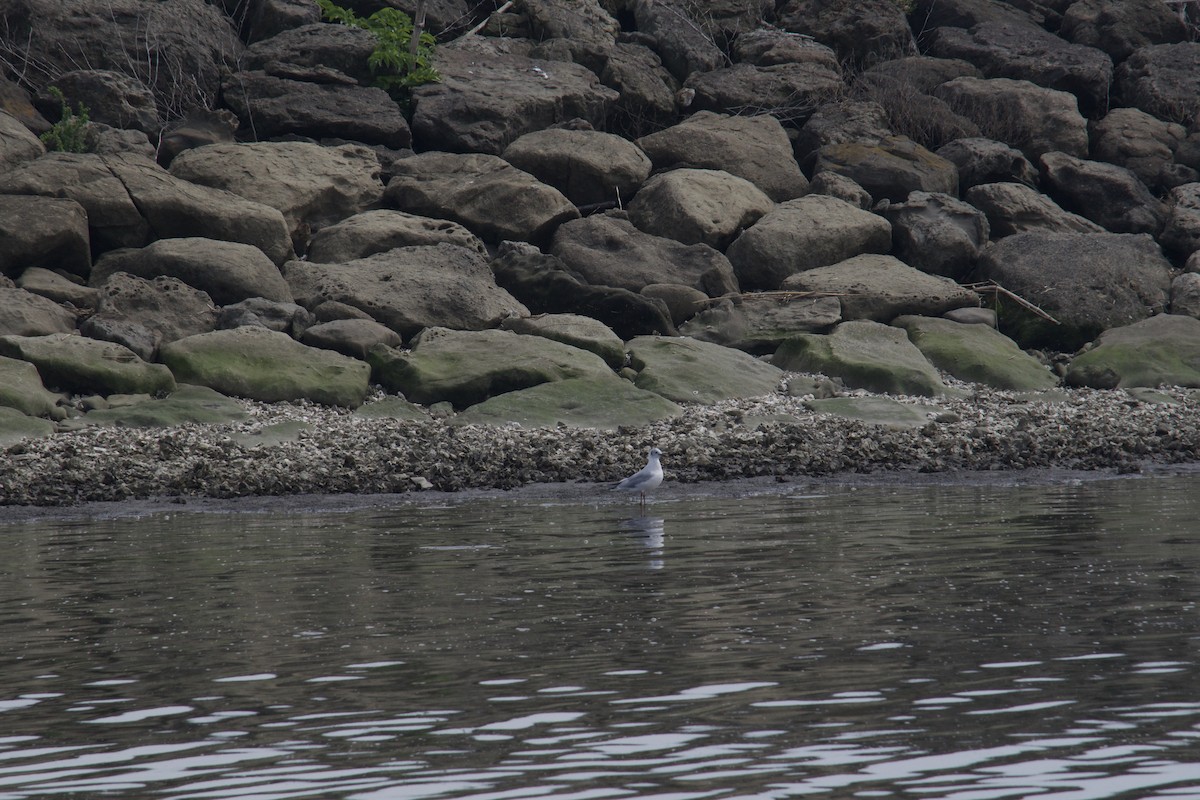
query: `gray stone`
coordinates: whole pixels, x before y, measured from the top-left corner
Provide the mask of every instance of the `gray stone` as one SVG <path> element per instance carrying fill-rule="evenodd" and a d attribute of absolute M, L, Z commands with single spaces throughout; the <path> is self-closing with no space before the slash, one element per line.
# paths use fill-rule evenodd
<path fill-rule="evenodd" d="M 833 70 L 839 70 L 841 65 L 834 50 L 809 36 L 772 27 L 761 27 L 738 36 L 733 43 L 733 57 L 735 62 L 743 62 L 761 66 L 794 63 L 816 63 Z"/>
<path fill-rule="evenodd" d="M 126 346 L 148 361 L 154 361 L 159 346 L 163 343 L 213 330 L 216 324 L 217 310 L 208 294 L 193 288 L 177 278 L 161 276 L 148 280 L 119 271 L 110 276 L 99 289 L 95 313 L 84 322 L 80 329 L 83 334 L 94 338 L 117 342 Z M 150 337 L 149 347 L 140 346 L 138 339 L 129 340 L 122 333 L 130 325 L 143 329 Z"/>
<path fill-rule="evenodd" d="M 772 394 L 778 390 L 783 377 L 782 371 L 741 351 L 689 338 L 641 336 L 628 342 L 631 366 L 637 373 L 634 383 L 639 388 L 654 392 L 676 402 L 687 402 L 711 405 L 724 400 Z"/>
<path fill-rule="evenodd" d="M 561 426 L 610 430 L 632 426 L 642 426 L 681 415 L 683 411 L 678 405 L 656 393 L 639 389 L 624 380 L 574 378 L 550 382 L 496 396 L 468 408 L 452 419 L 453 424 L 476 424 L 500 426 L 516 422 L 524 427 L 555 428 Z"/>
<path fill-rule="evenodd" d="M 79 275 L 86 275 L 91 267 L 91 256 L 87 214 L 83 207 L 72 199 L 35 196 L 0 195 L 0 275 L 16 276 L 32 267 L 63 270 Z"/>
<path fill-rule="evenodd" d="M 1004 182 L 976 185 L 966 192 L 965 199 L 985 214 L 989 223 L 990 235 L 993 240 L 1020 233 L 1037 231 L 1059 233 L 1101 233 L 1105 230 L 1099 225 L 1083 217 L 1064 210 L 1048 197 L 1029 187 L 1022 184 Z"/>
<path fill-rule="evenodd" d="M 958 193 L 957 169 L 951 163 L 904 136 L 888 136 L 879 140 L 867 142 L 860 141 L 826 145 L 817 151 L 814 172 L 830 171 L 849 177 L 865 189 L 876 200 L 903 201 L 912 191 L 940 192 L 953 195 Z"/>
<path fill-rule="evenodd" d="M 839 397 L 809 400 L 804 405 L 817 414 L 838 416 L 880 426 L 897 429 L 922 428 L 929 424 L 942 409 L 938 406 L 904 403 L 885 397 Z"/>
<path fill-rule="evenodd" d="M 877 212 L 892 224 L 893 254 L 908 265 L 928 273 L 961 280 L 973 269 L 980 251 L 989 242 L 990 230 L 986 217 L 980 210 L 952 196 L 940 193 L 912 192 L 903 203 L 881 204 Z"/>
<path fill-rule="evenodd" d="M 26 415 L 14 409 L 0 406 L 0 448 L 6 449 L 26 439 L 52 435 L 56 430 L 55 424 L 46 420 Z"/>
<path fill-rule="evenodd" d="M 257 326 L 288 334 L 291 338 L 299 339 L 307 328 L 316 323 L 315 315 L 296 303 L 267 300 L 263 298 L 250 298 L 239 302 L 223 306 L 218 313 L 216 327 L 220 329 L 227 329 L 246 326 Z M 368 315 L 362 314 L 363 318 L 370 319 Z"/>
<path fill-rule="evenodd" d="M 76 315 L 52 300 L 18 288 L 7 288 L 0 285 L 0 335 L 39 336 L 54 333 L 69 333 L 75 330 L 76 323 Z"/>
<path fill-rule="evenodd" d="M 1161 187 L 1164 168 L 1171 164 L 1175 151 L 1187 136 L 1186 128 L 1180 124 L 1160 120 L 1141 110 L 1132 108 L 1116 108 L 1092 126 L 1092 155 L 1095 160 L 1116 165 L 1130 170 L 1148 187 L 1155 189 Z"/>
<path fill-rule="evenodd" d="M 1200 320 L 1187 316 L 1160 314 L 1127 326 L 1112 328 L 1103 332 L 1092 349 L 1073 358 L 1065 378 L 1067 385 L 1107 389 L 1118 388 L 1172 386 L 1200 387 Z"/>
<path fill-rule="evenodd" d="M 398 247 L 431 246 L 443 243 L 460 246 L 472 250 L 484 258 L 488 257 L 486 246 L 478 237 L 456 222 L 386 209 L 375 209 L 356 214 L 317 231 L 309 243 L 308 260 L 320 263 L 339 263 L 382 253 Z"/>
<path fill-rule="evenodd" d="M 1191 254 L 1200 250 L 1200 183 L 1189 183 L 1173 188 L 1169 196 L 1167 220 L 1159 240 L 1164 250 L 1181 261 L 1187 259 Z"/>
<path fill-rule="evenodd" d="M 65 411 L 58 403 L 61 396 L 46 389 L 34 364 L 21 360 L 0 356 L 0 407 L 11 408 L 29 416 L 62 419 L 66 416 Z"/>
<path fill-rule="evenodd" d="M 928 274 L 913 268 L 890 255 L 864 254 L 827 266 L 819 267 L 795 274 L 784 281 L 781 288 L 786 291 L 828 292 L 837 295 L 841 303 L 842 319 L 847 320 L 865 319 L 888 323 L 901 314 L 939 315 L 954 308 L 979 305 L 978 295 L 947 278 Z"/>
<path fill-rule="evenodd" d="M 955 164 L 958 170 L 960 191 L 964 192 L 977 185 L 1004 182 L 1014 182 L 1036 187 L 1038 179 L 1037 170 L 1020 151 L 1004 143 L 979 137 L 968 137 L 954 140 L 937 149 L 936 154 Z"/>
<path fill-rule="evenodd" d="M 846 387 L 893 394 L 932 396 L 946 393 L 947 389 L 934 367 L 909 340 L 902 330 L 866 319 L 841 323 L 828 335 L 804 334 L 787 339 L 775 353 L 773 364 L 790 371 L 819 373 L 842 380 Z"/>
<path fill-rule="evenodd" d="M 44 112 L 58 112 L 60 103 L 64 102 L 74 110 L 81 105 L 87 109 L 90 120 L 120 129 L 132 129 L 156 136 L 163 126 L 153 96 L 148 88 L 128 73 L 105 69 L 75 69 L 56 76 L 51 84 L 63 94 L 63 101 L 51 95 L 45 88 L 35 100 Z"/>
<path fill-rule="evenodd" d="M 905 330 L 910 340 L 934 366 L 960 380 L 983 384 L 996 389 L 1018 391 L 1037 391 L 1058 385 L 1058 379 L 1039 361 L 1025 353 L 1010 339 L 987 325 L 965 324 L 947 319 L 919 316 L 901 316 L 891 323 Z"/>
<path fill-rule="evenodd" d="M 679 329 L 682 334 L 700 340 L 734 348 L 758 355 L 773 353 L 786 338 L 802 333 L 825 333 L 842 319 L 839 298 L 827 296 L 800 297 L 770 293 L 754 293 L 724 298 L 698 313 Z"/>
<path fill-rule="evenodd" d="M 663 301 L 668 309 L 672 322 L 678 326 L 695 315 L 699 309 L 704 307 L 710 299 L 708 295 L 696 289 L 678 284 L 657 283 L 647 285 L 640 290 L 640 294 L 646 297 Z"/>
<path fill-rule="evenodd" d="M 1120 63 L 1136 50 L 1146 45 L 1178 42 L 1187 39 L 1187 27 L 1171 6 L 1158 0 L 1077 0 L 1066 7 L 1058 34 L 1072 42 L 1102 49 Z"/>
<path fill-rule="evenodd" d="M 933 90 L 935 96 L 945 101 L 953 110 L 974 122 L 984 137 L 1002 142 L 1020 150 L 1031 159 L 1053 150 L 1077 156 L 1086 156 L 1088 152 L 1088 137 L 1086 120 L 1081 114 L 1075 97 L 1069 93 L 1042 87 L 1028 81 L 1005 78 L 984 79 L 963 77 L 946 82 Z"/>
<path fill-rule="evenodd" d="M 650 174 L 652 162 L 638 146 L 616 135 L 592 130 L 571 130 L 556 128 L 524 134 L 506 147 L 500 156 L 512 165 L 560 191 L 565 197 L 577 206 L 623 201 L 632 197 Z"/>
<path fill-rule="evenodd" d="M 84 425 L 98 425 L 137 428 L 154 428 L 171 427 L 188 424 L 209 425 L 243 421 L 248 415 L 240 403 L 208 387 L 182 384 L 165 398 L 146 398 L 139 401 L 92 410 L 86 413 L 82 419 Z"/>
<path fill-rule="evenodd" d="M 24 271 L 16 281 L 18 287 L 51 300 L 57 303 L 68 303 L 76 308 L 83 309 L 94 308 L 97 301 L 98 293 L 96 289 L 85 285 L 80 277 L 74 276 L 68 277 L 56 272 L 37 267 L 33 267 Z"/>
<path fill-rule="evenodd" d="M 815 175 L 817 171 L 812 169 L 818 151 L 828 145 L 858 142 L 876 142 L 894 134 L 887 113 L 878 102 L 841 98 L 822 103 L 794 135 L 793 144 L 794 151 L 802 167 Z"/>
<path fill-rule="evenodd" d="M 1046 193 L 1056 199 L 1065 209 L 1076 212 L 1115 233 L 1147 233 L 1155 237 L 1161 230 L 1167 213 L 1162 204 L 1131 171 L 1119 166 L 1077 158 L 1064 153 L 1050 152 L 1042 155 L 1040 161 L 1043 183 Z"/>
<path fill-rule="evenodd" d="M 809 35 L 834 49 L 842 60 L 856 64 L 867 63 L 879 59 L 881 55 L 909 54 L 916 51 L 916 43 L 901 6 L 888 0 L 861 0 L 857 2 L 829 3 L 822 0 L 787 0 L 778 10 L 780 26 L 787 30 Z"/>
<path fill-rule="evenodd" d="M 809 195 L 780 204 L 745 232 L 729 247 L 727 253 L 743 289 L 777 290 L 785 278 L 797 272 L 839 262 L 863 252 L 887 252 L 891 247 L 891 225 L 883 218 L 830 196 Z"/>
<path fill-rule="evenodd" d="M 41 141 L 20 121 L 6 110 L 0 110 L 0 174 L 18 165 L 38 158 L 45 153 L 45 148 Z"/>
<path fill-rule="evenodd" d="M 826 171 L 815 174 L 810 184 L 810 194 L 825 195 L 839 199 L 863 210 L 869 210 L 873 207 L 874 202 L 870 194 L 852 179 L 834 172 Z"/>
<path fill-rule="evenodd" d="M 360 406 L 353 412 L 354 416 L 372 419 L 379 419 L 383 418 L 403 420 L 429 420 L 429 413 L 419 405 L 409 402 L 398 396 L 387 396 L 377 400 L 372 400 Z"/>
<path fill-rule="evenodd" d="M 520 334 L 540 336 L 600 355 L 611 369 L 618 370 L 625 365 L 625 343 L 612 329 L 595 319 L 575 314 L 541 314 L 530 317 L 508 317 L 501 324 L 502 329 Z"/>
<path fill-rule="evenodd" d="M 1172 279 L 1170 294 L 1170 313 L 1200 319 L 1200 274 L 1192 272 L 1186 272 Z"/>
<path fill-rule="evenodd" d="M 706 244 L 718 250 L 724 250 L 742 230 L 750 226 L 775 206 L 770 198 L 750 182 L 720 170 L 678 169 L 655 176 L 645 183 L 629 206 L 629 221 L 645 232 L 674 239 L 685 244 Z"/>
<path fill-rule="evenodd" d="M 676 93 L 679 89 L 679 83 L 663 65 L 658 55 L 650 48 L 638 43 L 617 42 L 609 52 L 609 58 L 600 74 L 601 82 L 620 93 L 619 97 L 610 112 L 608 130 L 635 137 L 657 130 L 674 122 L 677 116 Z"/>
<path fill-rule="evenodd" d="M 279 33 L 252 44 L 246 51 L 241 62 L 241 67 L 246 70 L 268 70 L 281 65 L 292 67 L 329 69 L 346 75 L 365 85 L 375 79 L 367 61 L 377 46 L 377 40 L 371 32 L 354 26 L 328 24 L 314 21 Z"/>
<path fill-rule="evenodd" d="M 1137 49 L 1117 69 L 1113 87 L 1115 96 L 1119 104 L 1138 108 L 1161 119 L 1187 123 L 1200 114 L 1200 42 L 1182 42 L 1178 43 L 1150 45 Z"/>
<path fill-rule="evenodd" d="M 654 49 L 659 53 L 666 68 L 681 82 L 695 72 L 708 72 L 722 67 L 727 63 L 724 54 L 691 16 L 687 4 L 678 0 L 634 0 L 632 7 L 637 30 L 654 39 Z"/>
<path fill-rule="evenodd" d="M 366 363 L 330 351 L 304 346 L 285 334 L 254 326 L 249 326 L 197 335 L 166 344 L 160 349 L 160 358 L 182 382 L 207 386 L 223 394 L 268 402 L 307 400 L 321 404 L 356 407 L 364 401 L 369 389 L 370 368 Z"/>
<path fill-rule="evenodd" d="M 126 347 L 115 343 L 103 342 L 65 333 L 58 333 L 42 336 L 0 336 L 0 354 L 34 363 L 46 387 L 66 392 L 108 394 L 171 392 L 177 387 L 171 371 L 162 365 L 147 363 Z"/>
<path fill-rule="evenodd" d="M 693 73 L 684 83 L 684 89 L 695 92 L 692 108 L 736 115 L 769 113 L 781 121 L 793 125 L 803 124 L 821 103 L 844 91 L 845 87 L 840 74 L 824 65 L 810 62 L 761 66 L 738 64 L 709 71 Z"/>
<path fill-rule="evenodd" d="M 391 347 L 401 347 L 402 339 L 399 334 L 373 320 L 353 319 L 345 319 L 322 323 L 306 328 L 300 338 L 301 342 L 312 347 L 331 350 L 365 361 L 368 353 L 374 345 L 385 345 Z"/>

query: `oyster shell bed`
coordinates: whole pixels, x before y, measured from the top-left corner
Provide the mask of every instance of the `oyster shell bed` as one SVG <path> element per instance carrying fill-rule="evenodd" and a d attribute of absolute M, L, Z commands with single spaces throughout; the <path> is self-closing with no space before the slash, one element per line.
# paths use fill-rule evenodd
<path fill-rule="evenodd" d="M 377 494 L 423 490 L 507 489 L 534 483 L 614 481 L 643 466 L 649 446 L 661 447 L 667 480 L 686 483 L 760 477 L 819 476 L 843 473 L 930 472 L 1039 469 L 1136 471 L 1146 464 L 1182 464 L 1200 460 L 1200 396 L 1188 389 L 1157 389 L 1158 402 L 1145 402 L 1124 391 L 1062 389 L 1053 401 L 956 383 L 967 397 L 892 398 L 929 407 L 930 423 L 918 428 L 892 428 L 809 411 L 802 398 L 781 393 L 706 406 L 688 406 L 682 416 L 643 427 L 608 431 L 560 427 L 555 429 L 458 425 L 439 419 L 407 421 L 359 416 L 346 410 L 303 403 L 265 404 L 241 400 L 250 416 L 240 423 L 153 428 L 94 427 L 23 441 L 9 448 L 0 462 L 0 504 L 58 506 L 87 502 L 173 497 L 221 498 L 307 494 Z M 245 446 L 233 437 L 295 420 L 309 424 L 290 442 Z"/>

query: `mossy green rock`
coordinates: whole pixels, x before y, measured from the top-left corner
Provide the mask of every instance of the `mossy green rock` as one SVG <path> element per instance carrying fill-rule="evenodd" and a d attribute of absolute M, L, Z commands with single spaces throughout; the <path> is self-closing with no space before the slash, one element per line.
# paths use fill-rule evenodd
<path fill-rule="evenodd" d="M 924 406 L 907 404 L 883 397 L 839 397 L 809 401 L 804 404 L 816 413 L 835 415 L 893 428 L 919 428 L 929 423 L 931 419 L 940 409 L 934 406 Z"/>
<path fill-rule="evenodd" d="M 842 379 L 846 387 L 887 393 L 930 396 L 947 393 L 947 388 L 933 366 L 900 329 L 868 320 L 858 320 L 840 324 L 828 335 L 804 334 L 787 339 L 775 353 L 773 363 L 783 369 L 800 372 L 815 372 Z"/>
<path fill-rule="evenodd" d="M 781 370 L 742 351 L 685 337 L 640 336 L 633 339 L 627 344 L 632 367 L 636 372 L 635 385 L 639 388 L 654 392 L 676 402 L 691 402 L 709 405 L 728 399 L 759 396 L 774 393 L 779 387 L 783 374 Z"/>
<path fill-rule="evenodd" d="M 85 394 L 143 393 L 152 394 L 175 391 L 176 383 L 171 371 L 162 365 L 145 362 L 131 350 L 117 343 L 95 340 L 71 334 L 60 333 L 36 337 L 0 336 L 0 355 L 31 362 L 36 368 L 45 386 L 63 391 Z"/>
<path fill-rule="evenodd" d="M 429 420 L 429 414 L 418 405 L 399 397 L 390 396 L 363 405 L 354 411 L 354 416 L 372 419 L 425 420 Z"/>
<path fill-rule="evenodd" d="M 573 314 L 542 314 L 530 317 L 509 317 L 500 324 L 502 328 L 516 333 L 540 336 L 589 351 L 601 356 L 612 369 L 619 369 L 624 365 L 625 357 L 624 341 L 608 326 L 594 318 Z"/>
<path fill-rule="evenodd" d="M 169 427 L 190 423 L 203 424 L 218 424 L 239 421 L 246 418 L 247 412 L 238 402 L 208 387 L 183 384 L 169 396 L 161 399 L 149 398 L 140 402 L 88 412 L 83 418 L 84 424 L 142 428 Z"/>
<path fill-rule="evenodd" d="M 1035 391 L 1056 386 L 1059 381 L 1044 365 L 1020 349 L 1014 341 L 987 325 L 961 323 L 942 318 L 907 315 L 894 319 L 891 324 L 906 331 L 909 339 L 934 366 L 958 379 L 982 384 L 1002 390 Z"/>
<path fill-rule="evenodd" d="M 615 429 L 620 426 L 640 426 L 682 414 L 682 409 L 678 405 L 655 393 L 639 389 L 624 380 L 577 378 L 548 383 L 498 396 L 468 408 L 451 421 L 461 424 L 469 423 L 497 425 L 514 422 L 526 427 L 555 427 L 561 424 L 573 427 L 605 429 Z"/>
<path fill-rule="evenodd" d="M 35 366 L 29 362 L 0 356 L 0 406 L 12 408 L 26 415 L 56 419 L 65 418 L 65 410 L 58 405 L 59 395 L 46 389 Z"/>
<path fill-rule="evenodd" d="M 456 409 L 462 409 L 501 394 L 572 378 L 620 381 L 601 357 L 593 353 L 539 336 L 523 335 L 501 330 L 455 331 L 443 328 L 428 328 L 414 340 L 412 351 L 407 353 L 382 345 L 374 346 L 368 355 L 376 379 L 385 389 L 402 393 L 408 400 L 426 405 L 448 400 Z"/>
<path fill-rule="evenodd" d="M 1117 388 L 1171 386 L 1200 387 L 1200 320 L 1185 316 L 1163 314 L 1126 326 L 1109 329 L 1100 335 L 1095 346 L 1072 361 L 1065 379 L 1068 385 L 1098 388 Z"/>
<path fill-rule="evenodd" d="M 181 381 L 207 386 L 225 395 L 238 396 L 266 402 L 306 400 L 329 405 L 356 407 L 363 402 L 369 389 L 370 367 L 364 362 L 331 351 L 312 348 L 295 341 L 288 335 L 254 325 L 191 336 L 163 345 L 159 357 Z"/>
<path fill-rule="evenodd" d="M 24 439 L 49 435 L 55 432 L 56 428 L 53 422 L 26 415 L 12 408 L 0 406 L 0 448 L 7 448 Z"/>

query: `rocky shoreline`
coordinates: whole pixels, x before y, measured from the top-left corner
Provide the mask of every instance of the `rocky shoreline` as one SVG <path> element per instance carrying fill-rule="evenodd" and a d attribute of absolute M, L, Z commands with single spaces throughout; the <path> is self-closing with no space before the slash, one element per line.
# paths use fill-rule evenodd
<path fill-rule="evenodd" d="M 165 429 L 97 427 L 20 442 L 0 463 L 0 504 L 62 506 L 88 502 L 177 498 L 390 493 L 514 488 L 534 484 L 611 482 L 640 466 L 651 444 L 663 449 L 668 482 L 679 484 L 767 477 L 782 481 L 828 475 L 939 473 L 1042 469 L 1134 472 L 1157 465 L 1184 464 L 1200 460 L 1200 400 L 1193 391 L 1177 389 L 1137 392 L 1079 389 L 1037 393 L 1002 392 L 973 386 L 939 398 L 891 397 L 927 418 L 927 423 L 879 424 L 810 410 L 811 397 L 791 397 L 785 392 L 707 405 L 689 405 L 680 417 L 616 431 L 462 425 L 445 420 L 380 418 L 315 404 L 241 402 L 248 414 L 243 421 L 217 425 L 187 424 Z M 882 399 L 854 391 L 850 399 Z M 362 408 L 387 400 L 380 395 Z"/>

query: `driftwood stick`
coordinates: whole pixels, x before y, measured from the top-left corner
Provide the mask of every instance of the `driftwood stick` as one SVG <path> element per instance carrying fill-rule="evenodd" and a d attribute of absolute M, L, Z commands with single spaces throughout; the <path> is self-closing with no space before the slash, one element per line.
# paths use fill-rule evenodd
<path fill-rule="evenodd" d="M 978 292 L 990 292 L 994 295 L 1002 295 L 1039 317 L 1057 325 L 1061 323 L 1051 315 L 1036 305 L 1009 290 L 992 280 L 962 285 L 963 287 Z"/>
<path fill-rule="evenodd" d="M 827 297 L 845 297 L 847 293 L 819 291 L 800 291 L 775 290 L 767 291 L 728 294 L 695 303 L 700 307 L 705 307 L 717 304 L 726 299 L 738 299 L 742 301 L 761 299 L 771 299 L 785 303 L 794 300 Z"/>
<path fill-rule="evenodd" d="M 468 31 L 463 36 L 470 36 L 476 34 L 484 28 L 492 15 L 489 15 L 488 17 Z M 493 14 L 499 14 L 504 12 L 514 5 L 513 0 L 509 0 L 494 11 Z"/>

